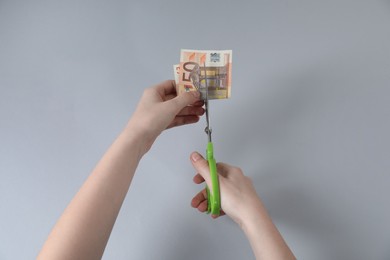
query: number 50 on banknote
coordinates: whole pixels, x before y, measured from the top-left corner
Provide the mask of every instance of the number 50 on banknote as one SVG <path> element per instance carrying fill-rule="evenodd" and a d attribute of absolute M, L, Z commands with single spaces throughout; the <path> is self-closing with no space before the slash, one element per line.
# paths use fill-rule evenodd
<path fill-rule="evenodd" d="M 231 81 L 232 59 L 232 50 L 190 50 L 182 49 L 180 57 L 180 64 L 174 66 L 174 71 L 177 93 L 179 94 L 183 92 L 194 91 L 199 91 L 203 98 L 206 91 L 206 85 L 208 89 L 208 99 L 225 99 L 230 97 L 231 93 Z"/>

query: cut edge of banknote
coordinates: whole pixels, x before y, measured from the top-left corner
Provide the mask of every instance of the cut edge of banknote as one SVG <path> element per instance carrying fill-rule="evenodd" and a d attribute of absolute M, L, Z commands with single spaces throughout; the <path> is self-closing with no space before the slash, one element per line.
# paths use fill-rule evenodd
<path fill-rule="evenodd" d="M 173 65 L 177 94 L 180 94 L 184 92 L 195 91 L 200 91 L 204 99 L 205 86 L 208 86 L 208 99 L 225 99 L 230 98 L 231 94 L 232 58 L 232 50 L 197 50 L 181 49 L 180 64 Z M 198 84 L 194 83 L 194 78 L 198 79 Z M 205 84 L 206 80 L 207 78 L 207 84 Z"/>

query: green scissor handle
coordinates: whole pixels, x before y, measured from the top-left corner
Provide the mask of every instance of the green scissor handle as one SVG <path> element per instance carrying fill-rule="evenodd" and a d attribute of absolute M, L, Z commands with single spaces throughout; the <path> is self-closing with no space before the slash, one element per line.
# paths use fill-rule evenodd
<path fill-rule="evenodd" d="M 210 192 L 210 188 L 206 185 L 206 189 L 208 200 L 208 207 L 207 211 L 208 215 L 210 213 L 214 215 L 220 215 L 221 202 L 220 197 L 219 182 L 218 175 L 216 167 L 216 162 L 213 153 L 213 144 L 212 142 L 208 142 L 206 153 L 209 166 L 212 185 L 211 190 L 212 188 L 212 192 Z"/>

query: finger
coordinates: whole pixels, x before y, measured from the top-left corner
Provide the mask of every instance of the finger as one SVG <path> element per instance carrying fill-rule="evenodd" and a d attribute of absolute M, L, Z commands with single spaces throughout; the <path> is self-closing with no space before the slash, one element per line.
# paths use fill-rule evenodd
<path fill-rule="evenodd" d="M 203 177 L 199 174 L 199 173 L 195 175 L 193 179 L 194 183 L 199 184 L 203 183 L 205 181 Z"/>
<path fill-rule="evenodd" d="M 202 100 L 198 100 L 200 101 L 196 101 L 196 102 L 191 105 L 193 106 L 200 106 L 200 107 L 204 105 L 204 101 Z"/>
<path fill-rule="evenodd" d="M 202 202 L 206 200 L 207 202 L 207 194 L 206 189 L 204 189 L 201 191 L 192 199 L 191 204 L 192 207 L 197 208 Z"/>
<path fill-rule="evenodd" d="M 203 178 L 206 182 L 209 187 L 211 187 L 211 180 L 208 162 L 197 152 L 193 152 L 190 157 L 193 166 L 196 170 Z"/>
<path fill-rule="evenodd" d="M 222 210 L 220 210 L 220 214 L 219 215 L 215 215 L 213 214 L 210 216 L 214 219 L 216 219 L 225 215 L 227 214 Z"/>
<path fill-rule="evenodd" d="M 166 94 L 162 97 L 164 97 L 164 101 L 167 101 L 172 99 L 176 97 L 177 97 L 177 95 L 175 91 L 174 93 Z M 204 101 L 202 100 L 198 100 L 196 101 L 192 104 L 190 104 L 190 106 L 201 107 L 204 105 Z"/>
<path fill-rule="evenodd" d="M 204 212 L 207 211 L 208 207 L 208 205 L 207 200 L 203 201 L 202 201 L 197 208 L 200 212 Z"/>
<path fill-rule="evenodd" d="M 163 82 L 162 82 L 156 86 L 157 90 L 161 96 L 165 96 L 171 94 L 176 94 L 176 85 L 174 80 L 167 80 Z"/>
<path fill-rule="evenodd" d="M 163 96 L 163 101 L 167 101 L 172 99 L 176 97 L 177 96 L 175 92 L 174 94 L 170 94 Z"/>
<path fill-rule="evenodd" d="M 190 91 L 192 92 L 187 92 L 183 93 L 168 101 L 167 102 L 169 105 L 168 109 L 169 108 L 176 114 L 177 114 L 185 107 L 194 103 L 198 101 L 200 97 L 200 93 L 197 91 Z"/>
<path fill-rule="evenodd" d="M 205 111 L 203 107 L 191 106 L 186 106 L 176 115 L 181 116 L 192 115 L 196 115 L 200 116 L 203 115 Z"/>
<path fill-rule="evenodd" d="M 167 129 L 178 126 L 195 123 L 199 121 L 199 116 L 194 115 L 191 115 L 187 116 L 181 116 L 175 117 L 173 121 L 170 123 L 166 129 Z"/>

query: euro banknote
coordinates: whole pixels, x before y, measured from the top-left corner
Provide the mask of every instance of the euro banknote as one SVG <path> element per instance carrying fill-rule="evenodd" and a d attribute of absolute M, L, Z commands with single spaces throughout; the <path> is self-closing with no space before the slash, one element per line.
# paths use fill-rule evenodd
<path fill-rule="evenodd" d="M 231 93 L 232 50 L 192 50 L 182 49 L 180 57 L 180 63 L 173 66 L 177 92 L 179 94 L 183 92 L 194 91 L 200 91 L 202 99 L 208 98 L 209 99 L 225 99 L 230 97 Z"/>

